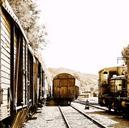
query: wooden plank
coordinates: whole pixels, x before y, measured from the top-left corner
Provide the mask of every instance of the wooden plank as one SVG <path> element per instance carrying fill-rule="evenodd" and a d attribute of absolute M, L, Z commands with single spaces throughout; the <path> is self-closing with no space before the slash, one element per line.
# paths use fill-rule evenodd
<path fill-rule="evenodd" d="M 10 115 L 8 107 L 8 105 L 5 106 L 1 105 L 1 111 L 0 116 L 1 114 L 1 120 L 5 119 L 6 118 Z"/>
<path fill-rule="evenodd" d="M 10 79 L 4 78 L 6 77 L 1 77 L 1 82 L 9 83 L 8 84 L 9 86 L 10 83 Z"/>
<path fill-rule="evenodd" d="M 10 110 L 10 106 L 8 102 L 9 97 L 7 96 L 9 96 L 8 91 L 9 86 L 10 88 L 10 29 L 9 31 L 10 27 L 10 23 L 9 25 L 8 21 L 4 21 L 3 17 L 4 18 L 6 17 L 2 16 L 3 18 L 2 17 L 1 30 L 1 57 L 0 55 L 1 61 L 1 71 L 0 69 L 1 75 L 1 79 L 0 84 L 1 82 L 1 87 L 4 88 L 3 93 L 3 103 L 1 107 L 1 111 L 2 111 L 0 115 L 1 115 L 1 119 L 3 119 L 9 116 L 10 115 L 9 108 Z"/>
<path fill-rule="evenodd" d="M 3 47 L 0 47 L 5 49 L 3 50 L 6 50 L 10 55 L 10 44 L 9 43 L 4 41 L 5 40 L 1 40 L 1 46 Z"/>
<path fill-rule="evenodd" d="M 1 64 L 1 70 L 6 71 L 9 73 L 10 71 L 10 67 L 7 66 L 2 63 Z M 3 62 L 3 61 L 2 60 L 2 62 Z"/>
<path fill-rule="evenodd" d="M 1 74 L 1 76 L 5 76 L 8 75 L 10 78 L 10 73 L 6 71 L 0 70 Z"/>
<path fill-rule="evenodd" d="M 6 83 L 2 81 L 1 80 L 1 84 L 0 82 L 2 88 L 5 88 L 6 86 L 9 87 L 10 83 Z"/>
<path fill-rule="evenodd" d="M 0 57 L 1 61 L 1 65 L 2 64 L 9 68 L 10 70 L 10 62 L 8 62 L 8 59 L 2 57 L 1 59 Z"/>
<path fill-rule="evenodd" d="M 3 11 L 2 10 L 2 14 L 1 17 L 2 15 L 2 20 L 5 24 L 7 27 L 7 28 L 11 29 L 9 21 L 5 15 Z"/>
<path fill-rule="evenodd" d="M 10 111 L 10 107 L 8 101 L 8 89 L 9 85 L 7 86 L 8 85 L 5 86 L 4 84 L 4 89 L 2 86 L 3 90 L 3 97 L 2 101 L 3 101 L 1 105 L 1 114 L 0 112 L 1 116 L 1 119 L 3 119 L 9 116 L 10 114 L 9 109 Z M 3 85 L 2 83 L 1 85 Z"/>
<path fill-rule="evenodd" d="M 3 65 L 9 69 L 10 71 L 10 62 L 8 62 L 8 59 L 2 57 L 0 58 L 1 60 L 1 65 Z"/>
<path fill-rule="evenodd" d="M 1 28 L 5 34 L 9 37 L 10 37 L 11 30 L 8 30 L 11 28 L 7 28 L 6 24 L 3 22 L 1 24 Z"/>
<path fill-rule="evenodd" d="M 7 56 L 7 54 L 1 52 L 1 59 L 7 63 L 7 65 L 10 65 L 10 58 L 9 57 L 10 55 Z"/>
<path fill-rule="evenodd" d="M 3 42 L 10 45 L 10 38 L 5 32 L 5 30 L 4 32 L 2 28 L 1 31 L 1 38 Z"/>
<path fill-rule="evenodd" d="M 3 56 L 4 56 L 8 59 L 10 60 L 10 54 L 6 49 L 2 47 L 1 54 L 3 54 Z M 9 60 L 9 62 L 10 62 L 10 61 Z"/>

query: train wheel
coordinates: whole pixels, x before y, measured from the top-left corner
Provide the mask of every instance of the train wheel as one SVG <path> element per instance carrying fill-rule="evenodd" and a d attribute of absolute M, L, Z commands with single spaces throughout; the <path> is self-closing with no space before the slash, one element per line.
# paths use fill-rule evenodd
<path fill-rule="evenodd" d="M 68 105 L 71 105 L 71 101 L 68 101 Z"/>
<path fill-rule="evenodd" d="M 111 111 L 111 105 L 109 103 L 108 107 L 108 110 Z"/>
<path fill-rule="evenodd" d="M 114 112 L 117 113 L 118 112 L 117 108 L 114 108 Z"/>

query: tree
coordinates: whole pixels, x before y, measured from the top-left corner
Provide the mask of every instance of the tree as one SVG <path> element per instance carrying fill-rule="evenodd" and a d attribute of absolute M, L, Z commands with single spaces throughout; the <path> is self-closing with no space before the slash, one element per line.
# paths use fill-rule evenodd
<path fill-rule="evenodd" d="M 45 27 L 46 26 L 42 25 L 37 24 L 40 22 L 38 22 L 40 11 L 39 11 L 36 3 L 32 0 L 9 0 L 9 2 L 11 6 L 12 7 L 14 12 L 17 16 L 22 26 L 25 31 L 26 36 L 27 35 L 29 42 L 29 43 L 32 48 L 36 50 L 37 49 L 42 45 L 43 48 L 46 44 L 45 37 L 47 34 L 45 28 Z"/>
<path fill-rule="evenodd" d="M 126 58 L 124 59 L 126 64 L 129 64 L 129 44 L 127 47 L 123 48 L 122 53 L 123 58 Z"/>

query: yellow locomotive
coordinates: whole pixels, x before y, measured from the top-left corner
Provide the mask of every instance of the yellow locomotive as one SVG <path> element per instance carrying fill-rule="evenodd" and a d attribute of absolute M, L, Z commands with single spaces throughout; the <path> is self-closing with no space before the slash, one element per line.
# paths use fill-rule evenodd
<path fill-rule="evenodd" d="M 99 89 L 99 93 L 98 100 L 100 105 L 102 106 L 106 106 L 109 110 L 113 109 L 114 111 L 119 112 L 126 113 L 128 111 L 129 105 L 129 99 L 127 95 L 128 95 L 127 72 L 127 68 L 124 66 L 115 66 L 117 67 L 113 67 L 105 68 L 99 71 L 99 79 L 98 83 Z"/>

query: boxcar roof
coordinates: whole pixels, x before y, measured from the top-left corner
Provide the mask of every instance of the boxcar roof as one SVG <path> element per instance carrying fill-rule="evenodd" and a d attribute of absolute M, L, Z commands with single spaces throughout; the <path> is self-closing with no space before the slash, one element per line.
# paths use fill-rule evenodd
<path fill-rule="evenodd" d="M 70 78 L 75 79 L 75 77 L 70 74 L 66 73 L 61 73 L 57 75 L 53 78 L 56 79 L 63 78 L 61 79 L 66 78 Z"/>

